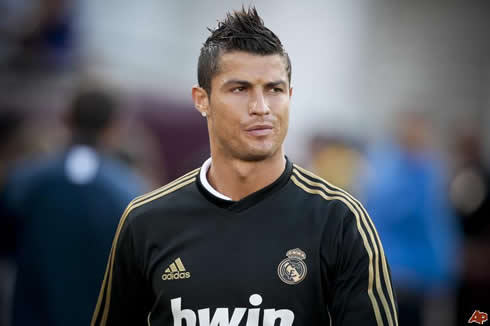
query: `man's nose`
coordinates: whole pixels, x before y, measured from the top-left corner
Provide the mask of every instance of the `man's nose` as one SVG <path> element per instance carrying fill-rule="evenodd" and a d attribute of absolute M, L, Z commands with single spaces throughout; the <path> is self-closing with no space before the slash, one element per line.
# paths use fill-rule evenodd
<path fill-rule="evenodd" d="M 249 110 L 250 114 L 262 115 L 266 115 L 270 113 L 270 109 L 268 105 L 265 97 L 262 91 L 259 91 L 255 92 L 249 104 Z"/>

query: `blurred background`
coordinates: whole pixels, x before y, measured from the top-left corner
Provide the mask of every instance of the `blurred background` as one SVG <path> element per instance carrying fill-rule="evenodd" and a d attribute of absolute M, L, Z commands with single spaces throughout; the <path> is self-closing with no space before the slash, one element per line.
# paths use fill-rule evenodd
<path fill-rule="evenodd" d="M 490 312 L 490 70 L 490 1 L 291 1 L 253 1 L 268 27 L 280 37 L 292 60 L 292 85 L 294 89 L 286 151 L 292 160 L 361 198 L 377 227 L 390 263 L 399 304 L 400 325 L 466 325 L 475 310 Z M 49 301 L 69 298 L 69 287 L 35 301 L 48 303 L 32 312 L 26 296 L 48 290 L 35 288 L 43 279 L 30 280 L 21 273 L 36 268 L 31 258 L 45 249 L 48 260 L 62 270 L 68 265 L 94 274 L 98 290 L 114 230 L 127 198 L 155 188 L 200 165 L 209 155 L 206 124 L 191 103 L 191 87 L 197 83 L 197 60 L 201 46 L 209 34 L 206 27 L 214 27 L 227 11 L 253 3 L 246 1 L 190 1 L 0 0 L 0 326 L 23 325 L 76 325 L 73 320 L 51 321 Z M 68 193 L 79 199 L 84 197 L 93 209 L 85 217 L 103 213 L 80 188 L 92 184 L 94 192 L 129 190 L 116 199 L 105 226 L 92 220 L 88 235 L 98 230 L 103 243 L 85 258 L 100 256 L 104 262 L 91 270 L 82 260 L 67 263 L 59 247 L 75 245 L 57 239 L 71 228 L 69 240 L 86 221 L 51 199 Z M 43 209 L 48 220 L 56 214 L 72 223 L 39 226 L 37 213 Z M 77 116 L 74 112 L 89 107 L 109 107 L 118 115 L 93 113 Z M 97 179 L 107 161 L 118 166 L 119 174 Z M 87 291 L 86 311 L 93 310 L 97 294 Z M 59 189 L 62 178 L 68 180 L 58 194 L 45 194 L 39 187 Z M 28 322 L 17 316 L 28 313 L 38 317 Z M 58 162 L 61 176 L 54 176 Z M 88 318 L 74 314 L 76 321 Z M 44 237 L 54 242 L 47 246 Z M 46 276 L 54 271 L 45 269 Z"/>

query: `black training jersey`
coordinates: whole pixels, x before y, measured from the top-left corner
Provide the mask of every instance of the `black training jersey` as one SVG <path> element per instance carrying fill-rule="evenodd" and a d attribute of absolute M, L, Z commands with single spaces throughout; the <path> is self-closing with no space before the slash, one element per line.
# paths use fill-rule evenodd
<path fill-rule="evenodd" d="M 388 263 L 376 230 L 366 211 L 355 198 L 287 160 L 285 171 L 275 182 L 263 189 L 239 201 L 229 201 L 218 198 L 205 189 L 199 179 L 199 169 L 190 172 L 165 186 L 133 200 L 122 216 L 115 236 L 99 298 L 93 317 L 92 326 L 149 325 L 153 326 L 210 325 L 216 326 L 367 325 L 397 325 L 397 310 Z"/>

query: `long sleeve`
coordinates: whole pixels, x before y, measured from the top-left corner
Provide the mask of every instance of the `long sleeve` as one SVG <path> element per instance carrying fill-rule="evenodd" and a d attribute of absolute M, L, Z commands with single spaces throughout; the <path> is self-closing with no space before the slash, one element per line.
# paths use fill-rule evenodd
<path fill-rule="evenodd" d="M 326 226 L 330 229 L 324 233 L 322 252 L 325 279 L 328 286 L 328 308 L 333 325 L 339 326 L 358 325 L 382 325 L 397 326 L 397 310 L 389 267 L 385 257 L 381 243 L 373 223 L 360 203 L 352 197 L 348 197 L 343 203 L 339 203 L 334 211 L 336 218 Z"/>
<path fill-rule="evenodd" d="M 91 326 L 134 325 L 140 325 L 145 324 L 148 315 L 151 308 L 151 294 L 148 290 L 148 285 L 145 280 L 143 272 L 142 264 L 138 261 L 135 246 L 135 240 L 128 216 L 129 206 L 122 218 L 116 232 L 109 258 L 102 286 L 92 320 Z"/>

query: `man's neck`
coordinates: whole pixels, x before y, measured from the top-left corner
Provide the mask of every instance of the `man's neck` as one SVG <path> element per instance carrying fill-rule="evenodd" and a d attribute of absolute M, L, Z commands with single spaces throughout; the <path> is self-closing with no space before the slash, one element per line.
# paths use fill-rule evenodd
<path fill-rule="evenodd" d="M 236 159 L 231 159 L 218 155 L 212 155 L 212 163 L 207 175 L 207 179 L 213 188 L 235 201 L 239 200 L 269 185 L 279 178 L 284 171 L 285 167 L 285 159 L 283 151 L 279 150 L 275 155 L 262 161 L 249 162 Z"/>

